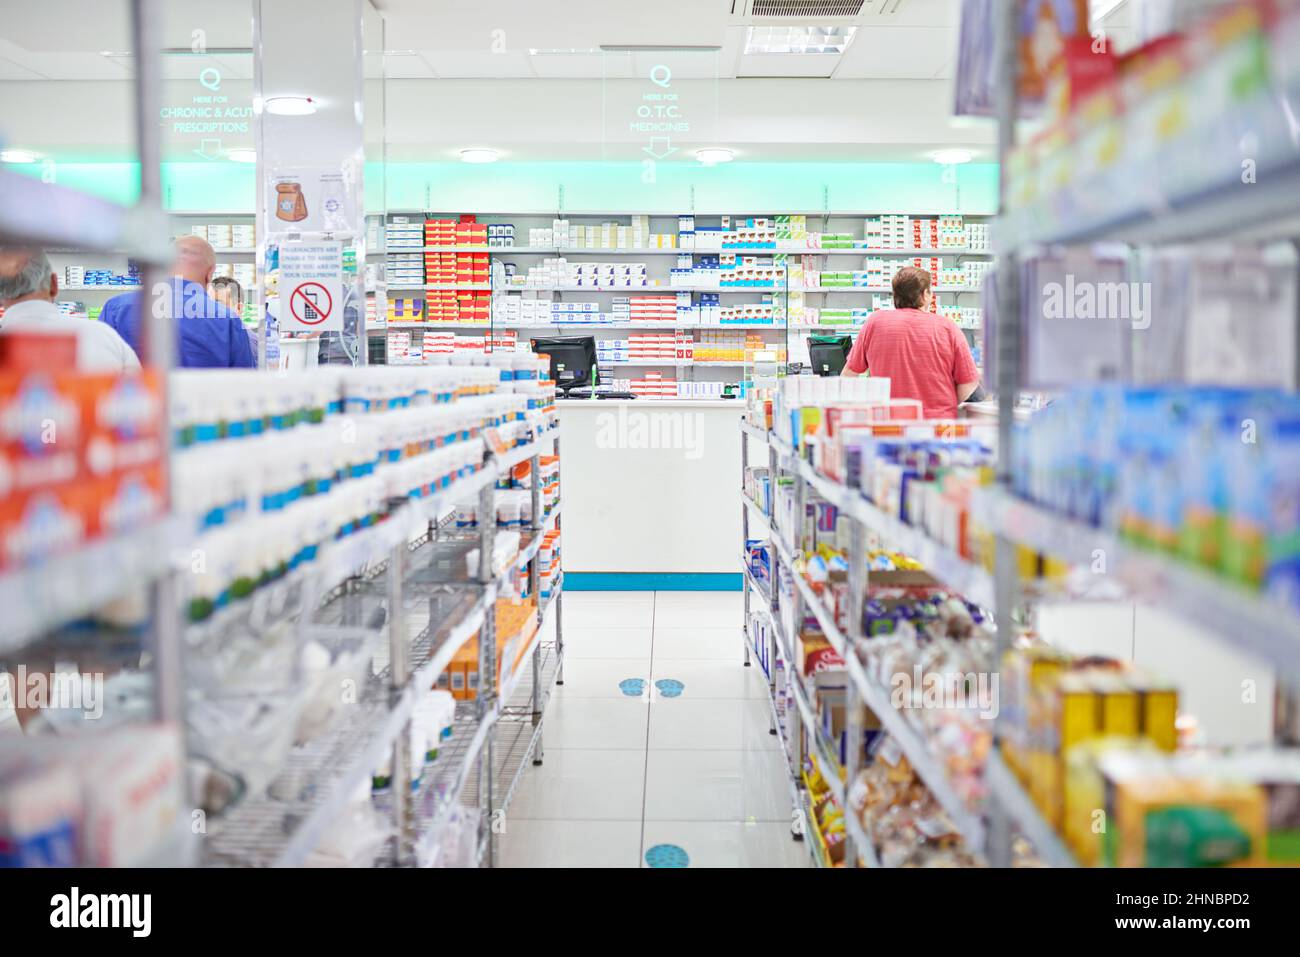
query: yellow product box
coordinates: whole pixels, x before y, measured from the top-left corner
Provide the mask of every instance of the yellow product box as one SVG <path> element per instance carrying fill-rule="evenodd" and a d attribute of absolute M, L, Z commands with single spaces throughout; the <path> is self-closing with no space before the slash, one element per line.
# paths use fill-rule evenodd
<path fill-rule="evenodd" d="M 1143 739 L 1102 737 L 1086 741 L 1070 749 L 1065 755 L 1063 815 L 1061 833 L 1080 865 L 1087 867 L 1098 866 L 1102 861 L 1108 824 L 1105 781 L 1098 762 L 1103 756 L 1120 751 L 1155 754 L 1151 744 Z"/>
<path fill-rule="evenodd" d="M 1267 812 L 1263 790 L 1252 784 L 1206 777 L 1180 776 L 1169 767 L 1167 759 L 1135 760 L 1133 756 L 1109 753 L 1100 762 L 1105 779 L 1108 826 L 1104 860 L 1108 865 L 1124 867 L 1165 866 L 1263 866 L 1267 861 Z M 1171 826 L 1166 822 L 1175 817 L 1182 819 Z"/>
<path fill-rule="evenodd" d="M 1133 683 L 1134 676 L 1123 674 L 1112 674 L 1100 673 L 1093 676 L 1093 684 L 1098 695 L 1099 721 L 1097 735 L 1136 738 L 1141 732 L 1140 695 Z"/>

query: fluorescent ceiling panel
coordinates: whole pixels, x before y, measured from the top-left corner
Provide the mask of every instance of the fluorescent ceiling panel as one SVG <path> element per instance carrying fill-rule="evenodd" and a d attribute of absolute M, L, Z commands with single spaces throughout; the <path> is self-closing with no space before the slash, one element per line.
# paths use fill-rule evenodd
<path fill-rule="evenodd" d="M 841 55 L 852 41 L 857 31 L 855 26 L 751 26 L 746 38 L 745 54 L 826 55 Z"/>

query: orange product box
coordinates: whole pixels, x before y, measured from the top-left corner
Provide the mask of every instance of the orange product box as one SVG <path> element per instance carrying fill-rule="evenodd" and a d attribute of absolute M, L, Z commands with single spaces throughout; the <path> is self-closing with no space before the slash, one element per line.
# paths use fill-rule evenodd
<path fill-rule="evenodd" d="M 93 512 L 94 482 L 69 481 L 10 493 L 0 497 L 0 569 L 14 569 L 75 548 L 90 537 L 89 529 Z"/>
<path fill-rule="evenodd" d="M 125 470 L 94 480 L 89 507 L 89 538 L 113 536 L 156 520 L 167 511 L 167 498 L 162 463 L 158 462 L 152 465 Z"/>
<path fill-rule="evenodd" d="M 83 420 L 85 405 L 81 394 L 82 378 L 75 373 L 30 372 L 25 374 L 0 373 L 0 499 L 15 490 L 55 485 L 77 479 L 82 471 L 81 452 L 87 425 Z"/>
<path fill-rule="evenodd" d="M 103 374 L 86 377 L 82 397 L 82 420 L 85 432 L 84 455 L 86 469 L 90 474 L 101 476 L 124 469 L 148 466 L 160 462 L 165 454 L 165 437 L 162 418 L 163 389 L 161 376 L 153 369 L 122 375 Z"/>

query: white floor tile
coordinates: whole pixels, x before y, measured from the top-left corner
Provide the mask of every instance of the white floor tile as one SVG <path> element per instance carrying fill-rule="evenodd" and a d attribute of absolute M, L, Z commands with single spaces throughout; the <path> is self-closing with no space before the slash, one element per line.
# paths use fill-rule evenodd
<path fill-rule="evenodd" d="M 664 679 L 676 680 L 684 685 L 680 696 L 684 698 L 716 698 L 735 699 L 752 698 L 766 701 L 768 695 L 767 680 L 760 667 L 755 664 L 747 668 L 738 659 L 703 659 L 666 657 L 661 655 L 657 641 L 652 671 L 652 682 Z"/>
<path fill-rule="evenodd" d="M 683 659 L 705 659 L 728 660 L 743 664 L 744 648 L 744 635 L 738 619 L 733 627 L 675 627 L 657 626 L 654 630 L 654 658 Z"/>
<path fill-rule="evenodd" d="M 579 820 L 555 821 L 511 821 L 507 822 L 506 834 L 502 836 L 500 864 L 506 867 L 555 868 L 601 867 L 638 867 L 642 823 L 638 821 L 601 821 Z"/>
<path fill-rule="evenodd" d="M 794 812 L 787 783 L 788 774 L 783 753 L 776 751 L 717 751 L 651 750 L 646 764 L 645 817 L 647 821 L 727 821 L 748 820 L 791 823 Z"/>
<path fill-rule="evenodd" d="M 646 752 L 639 749 L 622 751 L 565 749 L 546 747 L 543 766 L 528 766 L 507 814 L 510 820 L 561 819 L 641 821 L 643 809 Z"/>
<path fill-rule="evenodd" d="M 575 658 L 617 658 L 650 659 L 652 646 L 652 633 L 650 627 L 571 627 L 566 620 L 563 632 L 566 661 Z"/>
<path fill-rule="evenodd" d="M 641 679 L 649 685 L 651 671 L 650 658 L 590 658 L 578 656 L 566 656 L 564 671 L 564 684 L 556 689 L 556 695 L 572 698 L 625 698 L 619 684 L 627 679 Z"/>
<path fill-rule="evenodd" d="M 610 699 L 555 697 L 547 710 L 544 731 L 544 746 L 547 754 L 556 749 L 645 750 L 649 706 L 639 698 Z"/>
<path fill-rule="evenodd" d="M 689 627 L 708 627 L 713 628 L 733 626 L 739 630 L 743 620 L 743 597 L 738 593 L 658 593 L 655 609 L 655 626 L 672 628 Z"/>
<path fill-rule="evenodd" d="M 571 603 L 575 606 L 579 605 L 620 603 L 628 606 L 653 605 L 657 593 L 646 591 L 578 591 L 566 588 L 563 593 L 563 601 L 567 607 Z"/>
<path fill-rule="evenodd" d="M 673 844 L 687 851 L 690 867 L 710 867 L 785 868 L 811 866 L 805 843 L 792 839 L 789 823 L 737 822 L 647 822 L 645 826 L 642 853 L 643 862 L 646 851 L 658 844 Z"/>
<path fill-rule="evenodd" d="M 615 627 L 628 628 L 634 627 L 647 628 L 652 627 L 655 612 L 653 603 L 630 602 L 597 602 L 565 603 L 562 615 L 565 628 Z"/>
<path fill-rule="evenodd" d="M 738 614 L 743 610 L 743 593 L 739 591 L 669 591 L 656 593 L 656 605 L 658 609 L 689 608 L 733 611 Z"/>
<path fill-rule="evenodd" d="M 692 699 L 684 698 L 659 699 L 649 707 L 650 717 L 649 747 L 653 750 L 780 750 L 779 739 L 769 733 L 770 722 L 769 711 L 765 702 L 754 700 Z"/>

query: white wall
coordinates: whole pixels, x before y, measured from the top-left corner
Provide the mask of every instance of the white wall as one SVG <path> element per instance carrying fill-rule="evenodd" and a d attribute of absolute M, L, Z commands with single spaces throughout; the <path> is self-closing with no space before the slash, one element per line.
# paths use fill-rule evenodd
<path fill-rule="evenodd" d="M 1166 611 L 1123 603 L 1098 603 L 1040 607 L 1038 614 L 1039 631 L 1046 640 L 1072 653 L 1105 655 L 1129 661 L 1159 677 L 1173 681 L 1180 691 L 1180 711 L 1197 717 L 1206 744 L 1217 746 L 1260 744 L 1271 741 L 1275 686 L 1273 671 L 1266 663 L 1232 648 L 1227 642 Z"/>
<path fill-rule="evenodd" d="M 800 79 L 679 80 L 681 105 L 693 125 L 690 134 L 673 138 L 673 147 L 725 144 L 751 160 L 925 160 L 928 149 L 943 145 L 990 146 L 992 126 L 954 125 L 950 118 L 950 84 L 946 81 L 894 80 L 827 81 Z M 629 131 L 630 106 L 648 84 L 634 80 L 530 80 L 388 80 L 383 90 L 390 161 L 453 159 L 467 143 L 491 145 L 518 160 L 638 158 L 647 136 Z M 124 81 L 0 81 L 0 100 L 6 105 L 0 126 L 9 142 L 59 152 L 69 150 L 106 159 L 132 158 L 134 121 L 131 85 Z M 193 80 L 166 80 L 161 102 L 185 104 L 198 89 Z M 251 104 L 252 82 L 227 76 L 221 86 L 232 104 Z M 380 85 L 367 82 L 367 109 L 379 113 Z M 225 146 L 253 146 L 251 135 L 226 137 Z M 367 137 L 373 144 L 379 131 L 368 122 Z M 188 158 L 188 144 L 175 158 Z"/>

